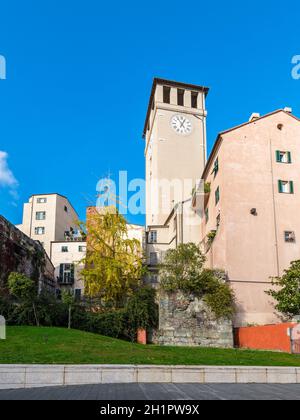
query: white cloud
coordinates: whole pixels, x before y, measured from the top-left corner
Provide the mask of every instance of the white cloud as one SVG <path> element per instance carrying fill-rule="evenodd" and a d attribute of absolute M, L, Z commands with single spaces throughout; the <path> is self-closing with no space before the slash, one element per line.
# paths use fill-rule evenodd
<path fill-rule="evenodd" d="M 5 151 L 0 151 L 0 186 L 5 187 L 9 187 L 13 189 L 18 185 L 18 183 L 12 171 L 9 169 L 7 161 L 8 155 Z"/>

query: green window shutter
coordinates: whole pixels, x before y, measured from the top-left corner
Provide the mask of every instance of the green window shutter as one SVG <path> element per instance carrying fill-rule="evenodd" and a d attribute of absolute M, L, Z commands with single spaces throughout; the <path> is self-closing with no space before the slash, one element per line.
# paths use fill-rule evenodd
<path fill-rule="evenodd" d="M 283 191 L 282 185 L 282 181 L 280 180 L 279 179 L 278 184 L 279 193 L 282 193 Z"/>
<path fill-rule="evenodd" d="M 215 202 L 217 205 L 220 199 L 220 191 L 219 186 L 215 192 Z"/>
<path fill-rule="evenodd" d="M 75 268 L 74 264 L 71 264 L 71 281 L 74 282 L 75 276 Z"/>
<path fill-rule="evenodd" d="M 292 163 L 291 154 L 291 152 L 287 152 L 288 159 L 288 163 Z"/>
<path fill-rule="evenodd" d="M 294 185 L 293 181 L 290 181 L 290 194 L 294 194 Z"/>
<path fill-rule="evenodd" d="M 205 215 L 206 223 L 208 223 L 209 219 L 209 212 L 208 207 L 205 211 Z"/>
<path fill-rule="evenodd" d="M 276 160 L 279 164 L 281 162 L 280 157 L 280 151 L 276 151 Z"/>

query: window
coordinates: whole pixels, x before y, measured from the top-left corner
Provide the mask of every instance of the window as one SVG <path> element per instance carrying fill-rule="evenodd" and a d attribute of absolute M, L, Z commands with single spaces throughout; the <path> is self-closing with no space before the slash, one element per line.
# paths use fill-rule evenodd
<path fill-rule="evenodd" d="M 285 231 L 284 234 L 285 238 L 285 242 L 291 243 L 295 243 L 296 241 L 295 233 L 292 231 Z"/>
<path fill-rule="evenodd" d="M 150 265 L 157 265 L 158 263 L 158 254 L 155 252 L 151 252 L 150 255 Z"/>
<path fill-rule="evenodd" d="M 206 225 L 208 223 L 209 219 L 209 210 L 208 207 L 205 211 L 205 217 Z"/>
<path fill-rule="evenodd" d="M 219 186 L 215 192 L 215 204 L 217 205 L 219 203 L 220 199 L 220 191 Z"/>
<path fill-rule="evenodd" d="M 149 278 L 150 279 L 150 283 L 153 284 L 157 284 L 158 282 L 158 275 L 156 274 L 151 274 Z"/>
<path fill-rule="evenodd" d="M 197 108 L 198 106 L 198 93 L 196 92 L 192 92 L 191 95 L 191 107 L 193 108 Z"/>
<path fill-rule="evenodd" d="M 157 243 L 157 231 L 150 231 L 149 236 L 149 243 Z"/>
<path fill-rule="evenodd" d="M 163 89 L 163 102 L 169 104 L 170 104 L 170 96 L 171 88 L 167 86 L 164 86 Z"/>
<path fill-rule="evenodd" d="M 212 173 L 213 173 L 216 178 L 216 176 L 219 170 L 219 162 L 218 158 L 217 158 L 214 163 L 214 168 Z"/>
<path fill-rule="evenodd" d="M 60 264 L 60 277 L 59 279 L 62 284 L 73 284 L 74 280 L 74 264 Z"/>
<path fill-rule="evenodd" d="M 78 249 L 79 252 L 86 252 L 86 246 L 79 246 Z"/>
<path fill-rule="evenodd" d="M 178 89 L 177 92 L 177 104 L 180 106 L 184 106 L 184 93 L 185 91 L 181 89 Z"/>
<path fill-rule="evenodd" d="M 77 301 L 81 300 L 81 289 L 75 289 L 75 300 Z"/>
<path fill-rule="evenodd" d="M 292 194 L 294 194 L 294 185 L 293 181 L 284 181 L 280 180 L 279 179 L 278 184 L 279 193 Z"/>
<path fill-rule="evenodd" d="M 64 206 L 64 211 L 67 212 L 68 212 L 68 207 L 66 206 Z"/>
<path fill-rule="evenodd" d="M 216 219 L 216 224 L 217 230 L 219 228 L 221 221 L 221 215 L 219 214 Z"/>
<path fill-rule="evenodd" d="M 47 203 L 47 198 L 37 198 L 37 203 Z"/>
<path fill-rule="evenodd" d="M 36 227 L 35 230 L 35 235 L 44 235 L 45 233 L 45 228 L 43 227 Z"/>
<path fill-rule="evenodd" d="M 36 212 L 36 220 L 45 220 L 46 218 L 46 212 L 42 211 L 44 212 Z"/>
<path fill-rule="evenodd" d="M 286 163 L 288 164 L 292 163 L 291 156 L 291 152 L 276 151 L 276 159 L 277 163 Z"/>
<path fill-rule="evenodd" d="M 62 254 L 63 253 L 67 253 L 68 251 L 68 246 L 62 246 L 61 249 Z"/>

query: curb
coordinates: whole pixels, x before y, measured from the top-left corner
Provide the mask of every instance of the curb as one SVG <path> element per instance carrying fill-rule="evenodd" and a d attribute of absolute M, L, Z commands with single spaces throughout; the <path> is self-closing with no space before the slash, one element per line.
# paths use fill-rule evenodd
<path fill-rule="evenodd" d="M 209 384 L 213 383 L 240 384 L 300 384 L 300 368 L 290 367 L 227 367 L 205 366 L 178 366 L 132 365 L 0 365 L 0 389 L 12 389 L 57 386 L 92 384 L 135 383 L 192 383 Z"/>

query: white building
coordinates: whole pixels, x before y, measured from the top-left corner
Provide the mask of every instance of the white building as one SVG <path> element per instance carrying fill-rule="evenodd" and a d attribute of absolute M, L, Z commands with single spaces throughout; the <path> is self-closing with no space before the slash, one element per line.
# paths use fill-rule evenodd
<path fill-rule="evenodd" d="M 79 238 L 79 239 L 64 241 L 55 241 L 51 242 L 51 260 L 55 269 L 55 276 L 57 283 L 57 290 L 72 290 L 77 298 L 80 298 L 84 293 L 84 282 L 81 276 L 81 271 L 84 266 L 83 260 L 86 255 L 86 242 Z"/>
<path fill-rule="evenodd" d="M 29 237 L 42 243 L 48 255 L 50 256 L 51 242 L 56 241 L 63 241 L 71 234 L 77 230 L 77 225 L 78 215 L 67 198 L 57 193 L 50 194 L 44 194 L 32 195 L 29 200 L 29 202 L 24 204 L 23 215 L 23 220 L 22 224 L 16 227 Z"/>
<path fill-rule="evenodd" d="M 141 245 L 142 249 L 144 249 L 145 239 L 145 227 L 140 225 L 132 224 L 127 223 L 127 235 L 128 239 L 135 239 L 139 241 Z"/>

